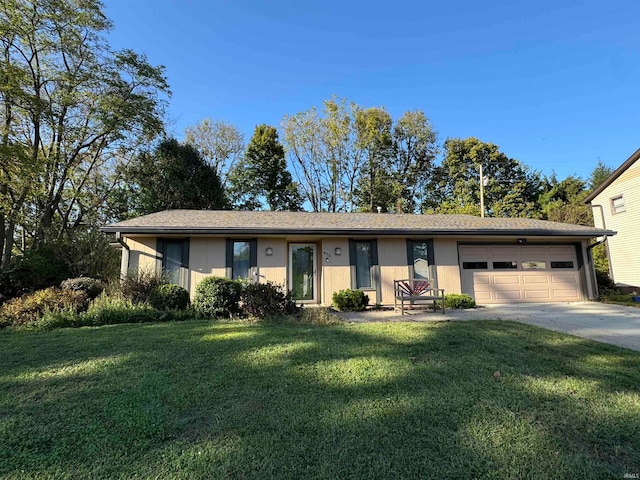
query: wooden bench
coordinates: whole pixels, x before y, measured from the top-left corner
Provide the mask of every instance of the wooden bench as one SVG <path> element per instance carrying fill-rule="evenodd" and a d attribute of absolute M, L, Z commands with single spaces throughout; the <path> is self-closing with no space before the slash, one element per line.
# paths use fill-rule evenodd
<path fill-rule="evenodd" d="M 442 313 L 445 314 L 445 296 L 444 289 L 431 288 L 429 281 L 425 279 L 415 278 L 402 280 L 394 280 L 394 312 L 400 310 L 404 316 L 405 307 L 405 303 L 412 305 L 417 301 L 433 301 L 433 309 L 436 310 L 437 301 L 441 301 Z"/>

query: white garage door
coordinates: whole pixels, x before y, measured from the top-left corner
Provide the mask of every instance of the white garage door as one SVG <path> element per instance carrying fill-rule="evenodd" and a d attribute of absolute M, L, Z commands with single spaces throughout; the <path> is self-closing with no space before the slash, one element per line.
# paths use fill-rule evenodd
<path fill-rule="evenodd" d="M 462 291 L 472 296 L 478 304 L 525 302 L 562 302 L 582 300 L 578 267 L 575 246 L 569 245 L 459 245 L 459 253 L 462 283 Z"/>

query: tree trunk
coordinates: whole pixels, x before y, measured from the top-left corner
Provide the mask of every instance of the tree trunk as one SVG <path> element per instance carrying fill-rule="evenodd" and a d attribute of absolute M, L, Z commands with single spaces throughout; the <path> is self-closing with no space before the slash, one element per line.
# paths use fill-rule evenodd
<path fill-rule="evenodd" d="M 4 231 L 4 249 L 2 253 L 2 260 L 0 265 L 0 269 L 5 270 L 9 268 L 11 262 L 14 239 L 15 222 L 10 219 Z"/>

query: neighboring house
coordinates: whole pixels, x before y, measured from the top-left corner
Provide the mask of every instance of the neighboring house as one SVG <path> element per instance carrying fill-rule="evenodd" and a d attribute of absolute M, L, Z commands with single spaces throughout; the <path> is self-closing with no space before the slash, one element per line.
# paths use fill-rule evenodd
<path fill-rule="evenodd" d="M 634 153 L 585 199 L 585 203 L 591 204 L 594 218 L 594 223 L 597 228 L 608 229 L 617 231 L 617 236 L 607 239 L 607 247 L 611 277 L 617 285 L 622 286 L 640 288 L 640 252 L 638 248 L 640 241 L 640 148 Z"/>
<path fill-rule="evenodd" d="M 144 268 L 162 269 L 193 295 L 197 284 L 207 276 L 248 279 L 259 282 L 269 281 L 285 285 L 299 302 L 330 304 L 333 292 L 349 288 L 365 290 L 373 303 L 394 304 L 393 280 L 427 276 L 433 286 L 445 289 L 446 293 L 468 293 L 480 303 L 580 301 L 594 298 L 596 294 L 589 244 L 592 238 L 615 233 L 604 229 L 529 219 L 503 218 L 481 218 L 468 215 L 424 215 L 402 214 L 217 211 L 173 210 L 156 213 L 102 227 L 103 231 L 113 233 L 123 246 L 122 272 Z"/>

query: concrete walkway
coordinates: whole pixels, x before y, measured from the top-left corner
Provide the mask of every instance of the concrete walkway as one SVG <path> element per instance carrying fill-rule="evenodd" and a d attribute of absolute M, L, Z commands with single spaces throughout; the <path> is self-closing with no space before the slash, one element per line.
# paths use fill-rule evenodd
<path fill-rule="evenodd" d="M 578 336 L 640 351 L 640 308 L 612 305 L 595 302 L 585 302 L 581 303 L 533 304 L 492 305 L 470 310 L 449 310 L 444 314 L 432 311 L 407 314 L 403 316 L 390 310 L 353 313 L 341 313 L 345 320 L 354 322 L 399 321 L 420 322 L 431 321 L 482 320 L 492 319 L 501 320 L 512 320 Z"/>

